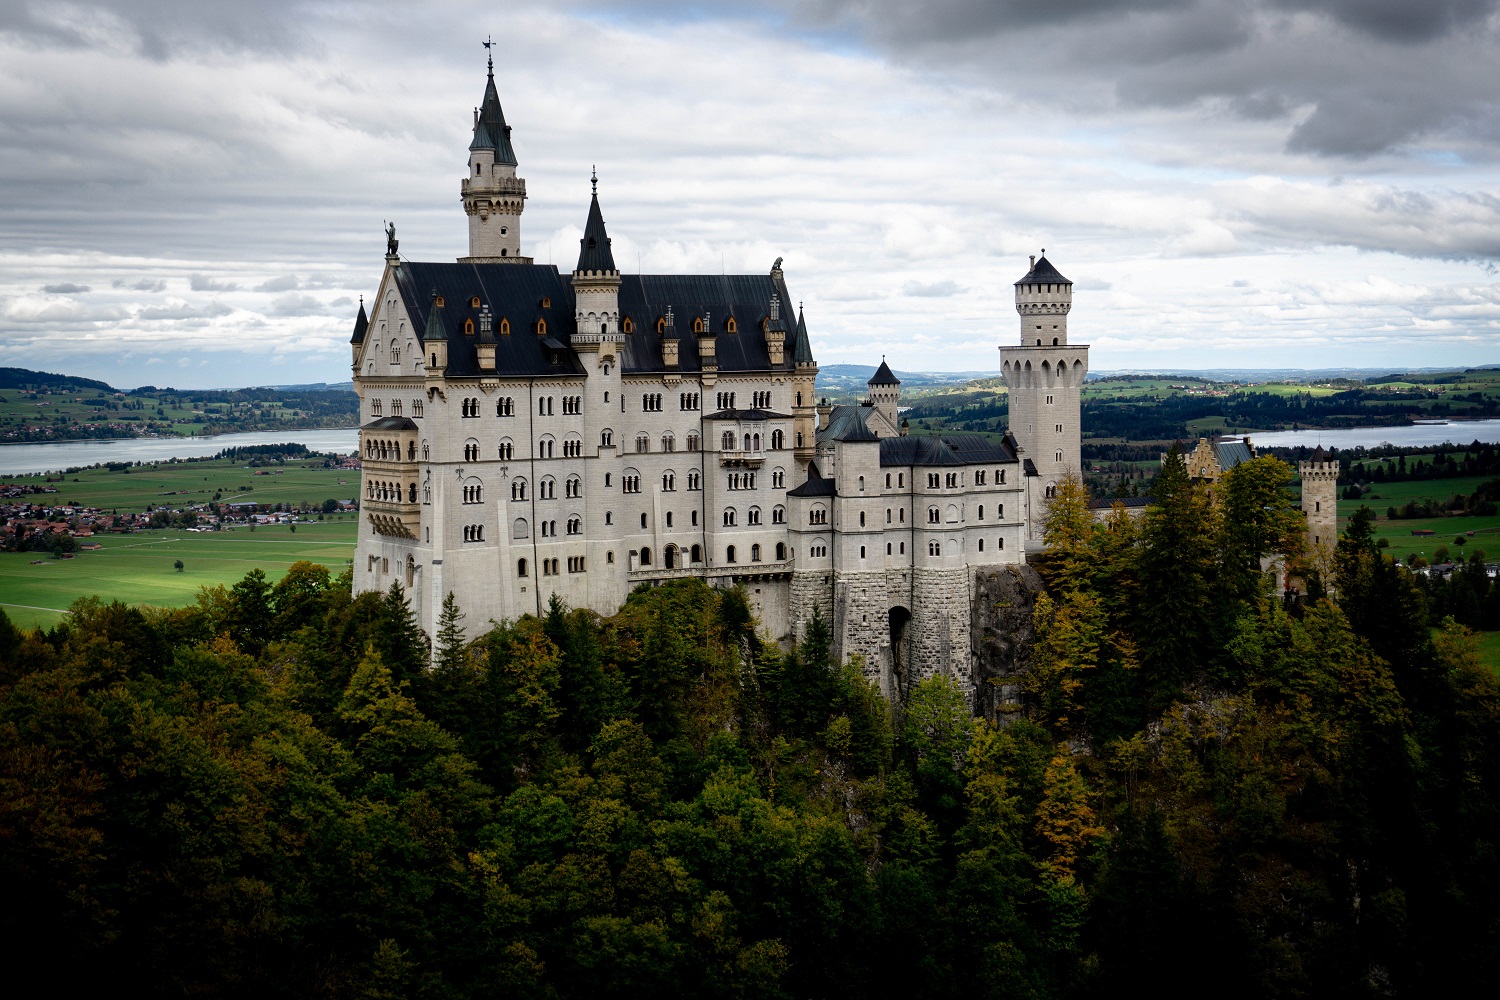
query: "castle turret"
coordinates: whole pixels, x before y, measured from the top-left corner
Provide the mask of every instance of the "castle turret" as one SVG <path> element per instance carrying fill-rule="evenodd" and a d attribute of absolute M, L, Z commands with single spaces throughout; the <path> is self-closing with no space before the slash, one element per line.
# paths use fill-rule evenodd
<path fill-rule="evenodd" d="M 1020 345 L 1001 348 L 1002 373 L 1009 392 L 1009 429 L 1020 446 L 1023 462 L 1029 463 L 1027 480 L 1031 491 L 1030 546 L 1039 546 L 1046 504 L 1067 474 L 1081 475 L 1081 391 L 1088 369 L 1088 345 L 1068 345 L 1067 316 L 1071 308 L 1073 285 L 1044 257 L 1032 257 L 1030 271 L 1015 283 L 1016 306 L 1021 322 Z"/>
<path fill-rule="evenodd" d="M 795 458 L 805 469 L 815 456 L 817 431 L 826 424 L 826 419 L 821 422 L 815 392 L 818 369 L 812 354 L 804 312 L 799 303 L 799 313 L 792 340 L 794 399 L 794 426 Z"/>
<path fill-rule="evenodd" d="M 517 161 L 510 138 L 511 128 L 505 121 L 495 84 L 491 57 L 483 103 L 475 112 L 467 175 L 461 185 L 461 197 L 469 222 L 469 255 L 459 262 L 486 263 L 506 262 L 531 263 L 531 259 L 520 256 L 519 221 L 526 197 L 525 181 L 517 176 Z"/>
<path fill-rule="evenodd" d="M 368 329 L 368 317 L 364 305 L 363 296 L 361 296 L 359 311 L 356 318 L 350 342 L 353 350 L 353 365 L 357 368 L 363 343 Z"/>
<path fill-rule="evenodd" d="M 867 396 L 870 403 L 888 426 L 881 428 L 881 436 L 896 436 L 899 432 L 899 424 L 898 415 L 901 383 L 894 375 L 883 357 L 882 362 L 875 374 L 867 381 Z"/>
<path fill-rule="evenodd" d="M 571 279 L 575 294 L 575 331 L 572 338 L 574 348 L 580 351 L 599 352 L 602 345 L 615 345 L 624 341 L 620 331 L 618 299 L 621 277 L 615 263 L 597 195 L 597 173 L 591 177 L 592 197 L 583 237 L 580 241 L 580 254 Z"/>
<path fill-rule="evenodd" d="M 1298 462 L 1302 494 L 1301 507 L 1306 517 L 1310 555 L 1330 551 L 1337 541 L 1337 483 L 1340 473 L 1341 462 L 1327 457 L 1320 445 L 1308 461 Z"/>
<path fill-rule="evenodd" d="M 448 352 L 447 333 L 442 318 L 443 299 L 434 290 L 431 296 L 426 324 L 422 337 L 423 348 L 427 361 L 427 378 L 441 378 L 448 367 Z"/>

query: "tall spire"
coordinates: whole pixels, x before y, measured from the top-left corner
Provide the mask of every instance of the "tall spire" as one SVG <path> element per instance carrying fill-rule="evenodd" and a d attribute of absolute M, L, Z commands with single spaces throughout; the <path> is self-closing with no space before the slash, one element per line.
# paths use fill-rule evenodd
<path fill-rule="evenodd" d="M 580 242 L 580 254 L 575 271 L 581 272 L 598 271 L 616 272 L 617 268 L 612 255 L 611 242 L 607 234 L 597 195 L 597 172 L 591 178 L 593 189 L 590 208 L 583 237 Z"/>
<path fill-rule="evenodd" d="M 356 318 L 350 343 L 357 345 L 363 343 L 368 327 L 368 319 L 361 294 L 359 310 Z"/>
<path fill-rule="evenodd" d="M 510 139 L 511 129 L 505 121 L 495 82 L 492 53 L 488 58 L 488 70 L 487 83 L 483 101 L 479 110 L 470 149 L 494 149 L 494 162 L 514 166 L 518 163 Z M 488 40 L 484 44 L 488 51 L 493 43 Z"/>
<path fill-rule="evenodd" d="M 814 361 L 802 306 L 799 301 L 799 311 L 793 344 L 793 358 L 794 364 L 812 364 Z"/>

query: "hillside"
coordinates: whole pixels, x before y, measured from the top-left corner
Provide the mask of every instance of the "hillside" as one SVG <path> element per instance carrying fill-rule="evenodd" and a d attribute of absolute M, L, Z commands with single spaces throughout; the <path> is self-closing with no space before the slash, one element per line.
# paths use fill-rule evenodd
<path fill-rule="evenodd" d="M 75 390 L 95 390 L 112 393 L 120 391 L 106 383 L 91 379 L 19 368 L 8 368 L 0 368 L 0 390 L 70 389 Z"/>

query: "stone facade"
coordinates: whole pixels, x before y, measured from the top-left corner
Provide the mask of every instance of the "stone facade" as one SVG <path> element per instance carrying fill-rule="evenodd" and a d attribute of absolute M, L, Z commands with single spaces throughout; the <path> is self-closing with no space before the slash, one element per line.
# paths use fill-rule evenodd
<path fill-rule="evenodd" d="M 407 587 L 420 625 L 433 636 L 444 595 L 453 591 L 474 635 L 495 621 L 544 612 L 550 597 L 611 615 L 635 586 L 694 576 L 716 586 L 741 585 L 765 633 L 784 644 L 796 640 L 816 609 L 830 624 L 837 657 L 860 657 L 868 676 L 895 697 L 923 678 L 941 673 L 971 690 L 975 682 L 972 601 L 977 576 L 1023 567 L 1043 484 L 1078 466 L 1077 391 L 1088 349 L 1049 343 L 1035 359 L 1006 356 L 1015 374 L 1012 406 L 1029 416 L 1025 429 L 998 441 L 966 434 L 907 435 L 900 421 L 900 382 L 883 362 L 862 405 L 821 407 L 814 396 L 817 372 L 804 315 L 783 316 L 791 297 L 779 262 L 765 275 L 659 276 L 622 274 L 613 258 L 595 183 L 577 265 L 570 275 L 520 256 L 519 224 L 526 194 L 491 76 L 477 120 L 461 197 L 470 225 L 470 253 L 456 263 L 423 263 L 390 252 L 368 316 L 362 306 L 351 345 L 355 390 L 360 395 L 364 475 L 361 528 L 355 560 L 355 591 Z M 1062 331 L 1072 288 L 1042 258 L 1016 287 L 1023 324 L 1042 318 Z M 1053 459 L 1023 464 L 1022 458 L 1051 450 Z M 1063 429 L 1039 427 L 1042 414 Z"/>
<path fill-rule="evenodd" d="M 1337 542 L 1337 484 L 1342 463 L 1326 458 L 1320 446 L 1310 461 L 1300 462 L 1298 466 L 1302 492 L 1301 508 L 1306 517 L 1309 551 L 1313 556 L 1330 551 Z"/>

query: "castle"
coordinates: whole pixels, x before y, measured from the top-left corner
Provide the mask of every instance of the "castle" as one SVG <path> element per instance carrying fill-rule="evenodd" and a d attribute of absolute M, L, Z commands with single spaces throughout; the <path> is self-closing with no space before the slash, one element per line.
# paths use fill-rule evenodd
<path fill-rule="evenodd" d="M 934 673 L 971 686 L 970 598 L 978 571 L 1022 562 L 1039 545 L 1044 505 L 1066 473 L 1080 469 L 1080 391 L 1088 368 L 1088 347 L 1067 342 L 1072 284 L 1042 255 L 1015 285 L 1022 337 L 1001 350 L 1001 370 L 1010 393 L 1010 432 L 997 442 L 976 434 L 910 435 L 900 417 L 900 382 L 883 361 L 861 405 L 829 407 L 815 399 L 816 366 L 802 309 L 794 316 L 781 260 L 759 275 L 629 275 L 617 268 L 595 183 L 576 265 L 570 275 L 521 255 L 520 226 L 527 193 L 490 69 L 459 194 L 469 223 L 469 255 L 451 263 L 405 260 L 390 227 L 384 269 L 368 315 L 362 302 L 352 338 L 353 382 L 360 398 L 363 495 L 354 579 L 356 593 L 404 585 L 421 626 L 433 636 L 443 597 L 453 591 L 471 626 L 543 612 L 554 594 L 569 605 L 612 614 L 635 586 L 686 577 L 743 587 L 763 630 L 782 643 L 795 639 L 816 610 L 832 625 L 835 656 L 861 655 L 868 675 L 889 694 Z"/>

